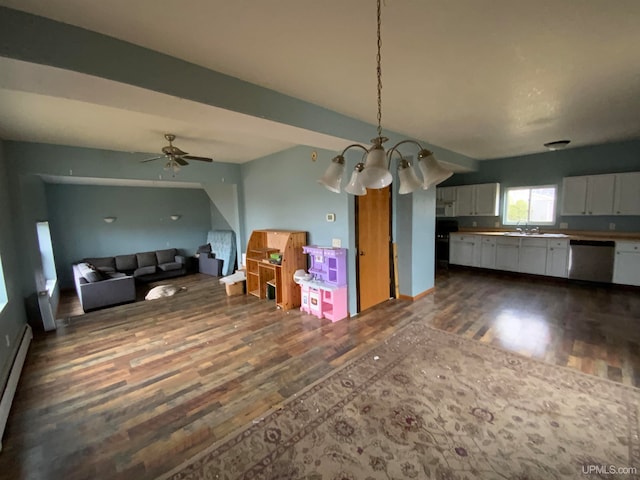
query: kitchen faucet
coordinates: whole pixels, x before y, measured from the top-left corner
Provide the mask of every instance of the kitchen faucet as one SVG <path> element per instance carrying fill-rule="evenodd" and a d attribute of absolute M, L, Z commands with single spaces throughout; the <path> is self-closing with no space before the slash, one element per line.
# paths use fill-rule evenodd
<path fill-rule="evenodd" d="M 516 231 L 519 233 L 524 233 L 525 235 L 530 234 L 538 234 L 540 230 L 539 231 L 539 227 L 529 227 L 527 222 L 525 222 L 524 227 L 524 228 L 520 227 L 520 222 L 518 222 L 516 227 Z"/>

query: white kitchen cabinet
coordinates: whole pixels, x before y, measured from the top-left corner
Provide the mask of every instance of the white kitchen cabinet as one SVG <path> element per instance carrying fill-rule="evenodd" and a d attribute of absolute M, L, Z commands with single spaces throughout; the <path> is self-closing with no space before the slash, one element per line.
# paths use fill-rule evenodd
<path fill-rule="evenodd" d="M 640 172 L 633 172 L 629 173 L 616 174 L 615 179 L 614 210 L 614 214 L 619 215 L 640 215 Z"/>
<path fill-rule="evenodd" d="M 613 283 L 640 286 L 640 242 L 626 241 L 616 241 L 616 249 L 614 263 Z"/>
<path fill-rule="evenodd" d="M 474 214 L 475 203 L 474 202 L 474 185 L 466 185 L 464 186 L 458 186 L 456 190 L 456 216 L 473 216 Z"/>
<path fill-rule="evenodd" d="M 522 238 L 521 241 L 518 260 L 518 266 L 521 273 L 544 275 L 546 274 L 547 248 L 547 240 L 543 238 Z"/>
<path fill-rule="evenodd" d="M 546 259 L 546 275 L 551 276 L 564 278 L 568 278 L 568 263 L 569 241 L 565 239 L 559 240 L 549 240 L 548 245 Z"/>
<path fill-rule="evenodd" d="M 496 237 L 480 236 L 480 261 L 479 266 L 483 268 L 494 269 L 496 268 Z"/>
<path fill-rule="evenodd" d="M 498 238 L 496 241 L 496 268 L 500 270 L 513 271 L 519 271 L 519 256 L 520 238 Z"/>
<path fill-rule="evenodd" d="M 458 265 L 469 266 L 478 266 L 480 262 L 480 236 L 463 234 L 452 234 L 450 236 L 450 254 L 449 263 Z"/>
<path fill-rule="evenodd" d="M 563 179 L 562 206 L 562 215 L 612 215 L 614 210 L 614 194 L 616 174 L 607 174 L 605 175 L 597 175 L 573 177 L 566 177 Z"/>
<path fill-rule="evenodd" d="M 499 183 L 490 183 L 488 184 L 466 185 L 456 187 L 456 216 L 498 216 L 499 212 Z"/>
<path fill-rule="evenodd" d="M 436 187 L 436 198 L 437 202 L 446 203 L 454 203 L 456 200 L 456 193 L 457 187 Z"/>

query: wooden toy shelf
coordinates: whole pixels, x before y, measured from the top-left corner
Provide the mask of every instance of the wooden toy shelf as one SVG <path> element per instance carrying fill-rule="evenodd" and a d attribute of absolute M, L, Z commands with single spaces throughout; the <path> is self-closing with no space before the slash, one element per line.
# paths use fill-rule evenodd
<path fill-rule="evenodd" d="M 306 268 L 307 260 L 301 249 L 306 244 L 307 232 L 299 231 L 273 230 L 254 230 L 247 244 L 246 257 L 247 293 L 262 299 L 267 299 L 267 283 L 275 287 L 275 297 L 276 305 L 284 310 L 300 306 L 300 287 L 293 281 L 293 275 L 296 270 Z M 269 261 L 270 255 L 278 252 L 281 256 L 280 264 L 276 264 Z"/>

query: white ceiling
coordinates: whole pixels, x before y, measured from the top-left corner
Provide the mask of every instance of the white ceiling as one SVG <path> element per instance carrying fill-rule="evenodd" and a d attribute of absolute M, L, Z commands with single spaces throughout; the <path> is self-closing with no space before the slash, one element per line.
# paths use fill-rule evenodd
<path fill-rule="evenodd" d="M 383 7 L 383 127 L 478 159 L 495 158 L 544 151 L 543 142 L 569 138 L 573 147 L 640 137 L 640 0 L 561 0 L 385 0 Z M 375 0 L 192 0 L 188 1 L 122 0 L 91 2 L 84 0 L 0 0 L 0 4 L 106 34 L 252 82 L 373 124 L 376 120 L 375 35 Z M 155 151 L 165 144 L 161 134 L 169 130 L 178 135 L 177 145 L 192 154 L 241 163 L 300 143 L 337 150 L 345 145 L 341 140 L 136 88 L 105 81 L 104 91 L 87 87 L 81 75 L 0 58 L 0 137 L 131 151 Z M 35 69 L 46 69 L 35 78 Z M 32 83 L 22 77 L 41 79 Z M 124 95 L 130 102 L 117 101 Z"/>

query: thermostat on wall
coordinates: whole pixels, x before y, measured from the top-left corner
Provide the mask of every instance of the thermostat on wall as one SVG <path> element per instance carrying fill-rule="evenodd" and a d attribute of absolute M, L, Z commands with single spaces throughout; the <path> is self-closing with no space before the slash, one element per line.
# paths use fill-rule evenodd
<path fill-rule="evenodd" d="M 327 213 L 326 216 L 326 221 L 329 222 L 334 222 L 335 220 L 335 214 L 333 213 Z"/>

